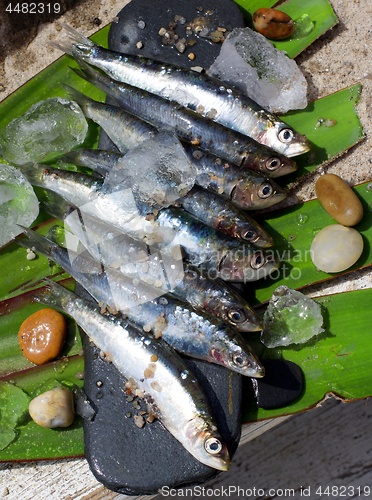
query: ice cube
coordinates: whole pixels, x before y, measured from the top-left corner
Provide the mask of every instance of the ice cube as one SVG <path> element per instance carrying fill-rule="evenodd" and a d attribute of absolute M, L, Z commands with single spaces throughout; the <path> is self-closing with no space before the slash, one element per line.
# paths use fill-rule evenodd
<path fill-rule="evenodd" d="M 49 98 L 34 105 L 23 115 L 11 121 L 4 130 L 0 131 L 0 154 L 11 163 L 16 165 L 49 160 L 61 153 L 66 153 L 78 145 L 82 144 L 87 134 L 88 127 L 85 117 L 77 103 L 59 98 Z"/>
<path fill-rule="evenodd" d="M 4 245 L 10 241 L 23 231 L 16 224 L 20 224 L 28 227 L 36 218 L 39 212 L 39 203 L 31 185 L 19 170 L 12 166 L 4 164 L 0 164 L 0 246 Z"/>
<path fill-rule="evenodd" d="M 169 206 L 184 195 L 193 187 L 196 176 L 196 169 L 191 163 L 178 139 L 173 135 L 166 132 L 161 132 L 153 138 L 145 141 L 127 153 L 122 162 L 118 163 L 109 173 L 106 177 L 104 188 L 106 192 L 113 192 L 127 188 L 131 188 L 139 211 L 143 215 L 157 209 Z"/>
<path fill-rule="evenodd" d="M 274 113 L 284 113 L 293 109 L 304 109 L 307 105 L 307 83 L 295 61 L 286 56 L 284 52 L 277 49 L 262 35 L 248 28 L 236 28 L 228 36 L 223 44 L 219 55 L 209 69 L 208 73 L 238 88 L 264 108 Z"/>
<path fill-rule="evenodd" d="M 293 344 L 302 344 L 324 331 L 322 327 L 323 323 L 323 319 L 320 305 L 313 300 L 300 293 L 285 286 L 280 286 L 274 291 L 264 315 L 261 340 L 264 345 L 271 348 L 281 346 L 285 346 Z"/>

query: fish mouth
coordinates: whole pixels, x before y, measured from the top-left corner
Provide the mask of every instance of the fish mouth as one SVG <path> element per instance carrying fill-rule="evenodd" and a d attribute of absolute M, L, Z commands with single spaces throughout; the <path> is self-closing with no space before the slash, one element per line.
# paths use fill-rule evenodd
<path fill-rule="evenodd" d="M 293 142 L 289 145 L 284 154 L 289 158 L 303 154 L 307 152 L 311 149 L 311 145 L 308 139 L 303 135 L 296 133 L 294 133 L 293 140 Z"/>

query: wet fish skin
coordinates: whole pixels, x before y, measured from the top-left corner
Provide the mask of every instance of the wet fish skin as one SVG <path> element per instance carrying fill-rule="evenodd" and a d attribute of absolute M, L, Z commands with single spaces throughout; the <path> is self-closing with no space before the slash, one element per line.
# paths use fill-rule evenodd
<path fill-rule="evenodd" d="M 42 204 L 43 209 L 52 216 L 62 220 L 70 215 L 66 221 L 73 232 L 90 252 L 93 257 L 109 265 L 119 261 L 118 257 L 123 253 L 124 257 L 123 261 L 124 267 L 120 266 L 122 272 L 129 271 L 131 277 L 140 279 L 153 285 L 157 281 L 161 281 L 164 294 L 170 292 L 175 298 L 190 304 L 197 310 L 205 311 L 216 316 L 235 327 L 239 331 L 244 332 L 257 331 L 261 330 L 261 324 L 254 311 L 245 299 L 236 292 L 236 290 L 223 281 L 218 279 L 210 280 L 205 277 L 195 268 L 190 268 L 187 263 L 183 263 L 183 276 L 171 276 L 179 281 L 173 289 L 169 286 L 172 282 L 164 272 L 168 274 L 171 269 L 169 265 L 164 269 L 163 265 L 164 261 L 157 251 L 146 246 L 144 242 L 140 242 L 123 235 L 109 240 L 109 244 L 105 245 L 101 240 L 107 229 L 98 221 L 84 216 L 81 221 L 71 215 L 76 208 L 60 199 L 58 195 L 51 193 L 46 202 Z M 137 262 L 138 269 L 135 264 L 125 265 L 129 255 L 139 255 L 140 252 L 148 254 L 148 259 L 142 264 L 146 267 L 141 268 L 142 262 Z M 91 241 L 90 245 L 86 244 L 86 239 Z M 88 221 L 88 228 L 84 227 Z"/>
<path fill-rule="evenodd" d="M 184 278 L 182 282 L 172 293 L 178 298 L 186 301 L 196 308 L 202 307 L 209 312 L 215 315 L 234 326 L 239 332 L 250 332 L 262 330 L 262 326 L 255 312 L 242 296 L 229 284 L 218 278 L 211 280 L 204 276 L 199 269 L 186 265 Z"/>
<path fill-rule="evenodd" d="M 126 55 L 103 48 L 93 43 L 71 27 L 65 26 L 65 39 L 54 42 L 54 46 L 73 56 L 77 61 L 81 61 L 99 68 L 114 79 L 142 89 L 178 103 L 205 117 L 210 118 L 228 128 L 233 129 L 288 157 L 299 155 L 309 150 L 310 145 L 306 138 L 296 132 L 290 127 L 275 116 L 261 108 L 244 94 L 207 75 L 201 75 L 191 71 L 139 57 Z"/>
<path fill-rule="evenodd" d="M 218 276 L 226 281 L 246 282 L 259 280 L 269 275 L 279 267 L 279 263 L 273 252 L 256 249 L 239 241 L 220 234 L 215 230 L 205 225 L 183 210 L 178 208 L 168 208 L 162 210 L 157 217 L 157 221 L 161 226 L 173 229 L 176 233 L 175 243 L 179 244 L 184 250 L 187 259 L 190 264 L 201 269 L 211 280 Z"/>
<path fill-rule="evenodd" d="M 25 240 L 17 240 L 21 246 L 31 246 L 38 252 L 55 261 L 78 282 L 82 285 L 97 302 L 105 304 L 112 310 L 120 311 L 148 331 L 152 330 L 155 336 L 160 336 L 170 345 L 180 352 L 194 358 L 200 359 L 224 366 L 245 376 L 261 378 L 264 374 L 264 369 L 246 341 L 237 331 L 212 316 L 195 311 L 188 305 L 169 296 L 161 296 L 161 291 L 132 281 L 115 269 L 105 268 L 101 263 L 83 255 L 77 255 L 29 229 L 24 228 Z"/>
<path fill-rule="evenodd" d="M 158 132 L 156 128 L 145 122 L 139 120 L 135 117 L 119 107 L 96 101 L 90 98 L 71 87 L 67 85 L 63 85 L 72 99 L 79 104 L 85 116 L 91 119 L 101 127 L 120 151 L 125 153 L 130 149 L 135 147 L 142 141 L 153 138 Z"/>
<path fill-rule="evenodd" d="M 202 222 L 228 236 L 238 239 L 255 246 L 265 248 L 273 245 L 273 241 L 269 234 L 260 227 L 248 214 L 244 213 L 232 204 L 222 198 L 218 195 L 199 188 L 193 188 L 188 194 L 180 199 L 178 204 L 185 210 Z"/>
<path fill-rule="evenodd" d="M 297 166 L 294 161 L 274 152 L 250 138 L 239 133 L 226 128 L 219 124 L 206 119 L 179 105 L 150 93 L 123 83 L 118 82 L 101 73 L 84 63 L 82 70 L 77 73 L 115 99 L 118 104 L 129 113 L 153 125 L 154 127 L 176 133 L 180 140 L 193 144 L 197 144 L 199 148 L 240 166 L 256 170 L 266 175 L 278 176 L 287 174 L 296 170 Z"/>
<path fill-rule="evenodd" d="M 275 181 L 251 170 L 250 171 L 242 169 L 233 164 L 228 163 L 214 156 L 188 146 L 184 144 L 185 151 L 197 172 L 195 183 L 206 190 L 213 192 L 230 201 L 238 207 L 244 210 L 251 210 L 267 208 L 285 199 L 286 193 Z M 124 164 L 126 155 L 108 151 L 80 149 L 69 153 L 64 157 L 73 163 L 96 170 L 104 175 L 120 163 Z M 262 196 L 262 190 L 265 186 L 268 192 Z"/>
<path fill-rule="evenodd" d="M 100 183 L 89 176 L 55 169 L 52 174 L 46 167 L 36 165 L 24 170 L 31 183 L 55 192 L 74 205 L 85 211 L 83 212 L 110 224 L 137 239 L 139 234 L 146 234 L 147 230 L 155 240 L 165 245 L 169 244 L 182 246 L 194 266 L 203 266 L 209 277 L 219 276 L 228 281 L 253 281 L 263 278 L 278 268 L 279 264 L 274 257 L 269 259 L 263 252 L 257 253 L 251 248 L 233 239 L 217 234 L 215 230 L 198 221 L 183 210 L 170 208 L 161 210 L 156 218 L 156 224 L 141 217 L 128 216 L 125 207 L 118 207 L 116 197 L 104 196 L 99 190 Z M 82 179 L 82 185 L 74 183 L 78 179 Z M 115 212 L 115 219 L 111 216 Z M 234 268 L 234 272 L 228 271 Z"/>
<path fill-rule="evenodd" d="M 41 302 L 61 310 L 74 319 L 99 349 L 103 351 L 127 380 L 133 381 L 146 400 L 153 404 L 158 417 L 166 429 L 198 460 L 206 465 L 219 470 L 228 470 L 230 462 L 228 450 L 218 430 L 212 414 L 212 410 L 205 394 L 196 377 L 177 354 L 164 342 L 147 335 L 133 324 L 117 318 L 113 319 L 100 314 L 98 309 L 85 300 L 52 281 L 48 281 L 49 295 L 42 295 Z"/>

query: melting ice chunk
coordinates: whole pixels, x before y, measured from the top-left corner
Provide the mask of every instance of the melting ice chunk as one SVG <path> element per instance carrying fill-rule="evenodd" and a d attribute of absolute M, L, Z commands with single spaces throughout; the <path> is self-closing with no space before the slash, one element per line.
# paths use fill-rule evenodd
<path fill-rule="evenodd" d="M 263 326 L 263 330 L 261 336 L 261 340 L 264 345 L 268 347 L 287 346 L 287 345 L 304 343 L 313 337 L 324 331 L 322 327 L 323 321 L 320 305 L 313 300 L 300 293 L 285 286 L 280 286 L 274 292 L 264 315 Z"/>
<path fill-rule="evenodd" d="M 31 185 L 26 179 L 20 171 L 10 165 L 0 164 L 0 247 L 10 241 L 23 231 L 17 225 L 29 226 L 36 218 L 39 212 L 39 203 Z"/>
<path fill-rule="evenodd" d="M 111 192 L 131 187 L 139 212 L 143 214 L 168 206 L 183 196 L 193 187 L 196 176 L 196 169 L 190 162 L 182 146 L 176 137 L 166 132 L 161 132 L 153 138 L 145 141 L 125 155 L 123 162 L 119 162 L 107 175 L 104 185 L 105 192 Z"/>
<path fill-rule="evenodd" d="M 307 104 L 307 83 L 296 63 L 275 47 L 262 35 L 247 28 L 236 28 L 228 36 L 222 46 L 220 54 L 209 69 L 208 73 L 240 89 L 264 108 L 274 113 L 283 113 L 293 109 L 304 109 Z"/>
<path fill-rule="evenodd" d="M 66 153 L 84 141 L 88 128 L 86 120 L 80 108 L 75 102 L 59 98 L 49 98 L 34 105 L 23 115 L 11 121 L 4 130 L 0 132 L 0 154 L 10 162 L 16 165 L 50 159 L 57 154 Z"/>

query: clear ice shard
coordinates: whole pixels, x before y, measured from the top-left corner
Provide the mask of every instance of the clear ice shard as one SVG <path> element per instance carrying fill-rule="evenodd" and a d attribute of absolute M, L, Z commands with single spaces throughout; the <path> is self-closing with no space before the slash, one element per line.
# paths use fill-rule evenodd
<path fill-rule="evenodd" d="M 322 327 L 323 323 L 323 319 L 320 305 L 313 300 L 300 293 L 285 286 L 280 286 L 274 291 L 264 315 L 261 340 L 264 345 L 270 348 L 295 344 L 302 344 L 324 331 Z"/>
<path fill-rule="evenodd" d="M 16 166 L 32 162 L 49 161 L 59 154 L 66 153 L 75 147 L 83 143 L 87 133 L 88 125 L 83 113 L 76 102 L 60 98 L 49 98 L 34 105 L 23 115 L 11 121 L 0 133 L 0 155 Z"/>
<path fill-rule="evenodd" d="M 196 176 L 196 169 L 190 162 L 179 140 L 173 135 L 166 132 L 161 132 L 153 138 L 145 141 L 129 151 L 125 156 L 122 162 L 118 163 L 107 175 L 104 185 L 105 192 L 113 192 L 124 189 L 131 188 L 139 212 L 143 215 L 157 209 L 163 208 L 172 204 L 187 193 L 193 187 Z"/>
<path fill-rule="evenodd" d="M 262 35 L 248 28 L 236 28 L 228 36 L 224 42 L 219 55 L 207 72 L 217 78 L 236 87 L 245 93 L 262 107 L 274 113 L 284 113 L 290 110 L 306 108 L 307 104 L 307 83 L 296 62 L 288 57 L 284 52 L 277 49 Z"/>
<path fill-rule="evenodd" d="M 0 164 L 0 247 L 11 241 L 16 236 L 23 231 L 16 225 L 19 224 L 28 227 L 37 218 L 39 211 L 39 203 L 37 198 L 31 185 L 19 170 L 12 166 L 4 164 Z"/>

